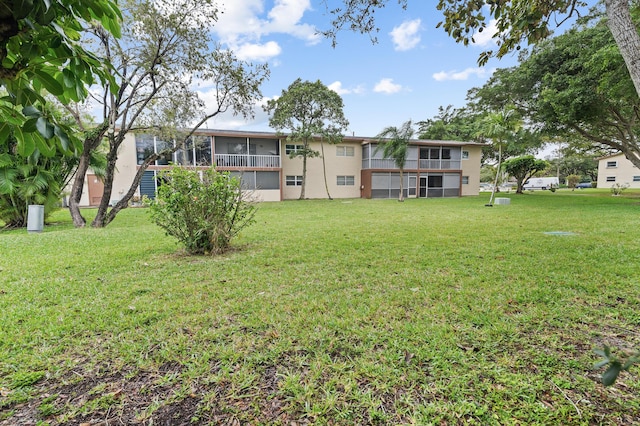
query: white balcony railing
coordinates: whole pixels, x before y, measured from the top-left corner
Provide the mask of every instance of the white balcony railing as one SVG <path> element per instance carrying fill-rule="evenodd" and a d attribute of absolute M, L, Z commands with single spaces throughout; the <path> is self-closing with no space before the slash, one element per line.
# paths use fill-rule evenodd
<path fill-rule="evenodd" d="M 404 169 L 411 169 L 409 170 L 417 169 L 419 164 L 420 169 L 445 170 L 459 170 L 461 165 L 461 160 L 438 160 L 407 160 L 405 163 Z M 393 170 L 397 169 L 394 161 L 390 159 L 363 159 L 362 164 L 362 169 L 388 169 Z"/>
<path fill-rule="evenodd" d="M 280 157 L 276 155 L 256 155 L 234 154 L 215 154 L 215 164 L 219 167 L 242 168 L 248 167 L 257 168 L 280 168 Z"/>

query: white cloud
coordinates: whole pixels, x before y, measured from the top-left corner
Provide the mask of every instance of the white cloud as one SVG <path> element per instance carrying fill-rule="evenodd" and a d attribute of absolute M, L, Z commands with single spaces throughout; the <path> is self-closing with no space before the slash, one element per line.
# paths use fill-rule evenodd
<path fill-rule="evenodd" d="M 421 29 L 421 19 L 414 19 L 416 20 L 406 21 L 396 27 L 390 32 L 391 37 L 397 51 L 406 51 L 412 49 L 418 45 L 421 39 L 418 33 Z"/>
<path fill-rule="evenodd" d="M 393 94 L 398 92 L 402 90 L 403 88 L 401 85 L 393 83 L 393 79 L 389 78 L 384 78 L 378 82 L 374 87 L 374 91 L 378 93 Z"/>
<path fill-rule="evenodd" d="M 479 78 L 484 78 L 494 73 L 494 69 L 480 68 L 468 68 L 463 71 L 459 72 L 454 70 L 455 71 L 443 71 L 436 73 L 432 75 L 433 79 L 437 81 L 447 81 L 454 80 L 458 81 L 467 80 L 474 75 Z"/>
<path fill-rule="evenodd" d="M 312 44 L 320 42 L 321 38 L 312 25 L 301 23 L 305 12 L 311 9 L 310 0 L 276 0 L 271 10 L 265 11 L 264 0 L 235 0 L 227 3 L 222 6 L 218 21 L 213 28 L 222 43 L 226 44 L 237 53 L 240 50 L 250 50 L 258 46 L 267 47 L 268 51 L 263 55 L 248 55 L 247 58 L 258 60 L 266 60 L 271 58 L 276 51 L 273 41 L 264 42 L 262 39 L 272 34 L 288 34 Z M 277 54 L 282 52 L 278 49 Z"/>
<path fill-rule="evenodd" d="M 497 22 L 495 19 L 491 19 L 487 27 L 481 32 L 476 32 L 473 37 L 473 45 L 481 47 L 485 47 L 492 44 L 496 44 L 492 37 L 498 32 L 497 25 L 496 27 Z"/>
<path fill-rule="evenodd" d="M 359 85 L 354 88 L 345 88 L 343 87 L 341 82 L 340 81 L 336 81 L 326 86 L 331 90 L 332 90 L 341 96 L 347 94 L 360 94 L 364 92 L 364 90 L 363 86 Z"/>
<path fill-rule="evenodd" d="M 282 49 L 280 47 L 275 41 L 269 41 L 269 42 L 262 44 L 247 43 L 239 46 L 235 49 L 235 54 L 240 60 L 265 62 L 279 55 Z"/>
<path fill-rule="evenodd" d="M 276 0 L 275 5 L 268 14 L 270 20 L 264 30 L 269 33 L 285 33 L 293 35 L 312 44 L 316 44 L 321 40 L 321 36 L 316 33 L 316 29 L 312 25 L 299 23 L 306 11 L 311 9 L 310 0 Z"/>

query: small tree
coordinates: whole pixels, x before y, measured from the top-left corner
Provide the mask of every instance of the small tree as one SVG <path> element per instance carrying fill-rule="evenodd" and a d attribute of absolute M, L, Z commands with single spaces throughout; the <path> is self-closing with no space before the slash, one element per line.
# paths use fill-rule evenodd
<path fill-rule="evenodd" d="M 496 169 L 496 174 L 493 188 L 488 206 L 492 206 L 493 201 L 496 189 L 498 185 L 501 169 L 503 146 L 507 141 L 513 137 L 516 131 L 520 128 L 521 120 L 517 115 L 515 110 L 511 105 L 503 108 L 500 112 L 491 113 L 482 120 L 478 134 L 491 139 L 498 148 L 498 161 Z"/>
<path fill-rule="evenodd" d="M 400 173 L 400 192 L 398 201 L 404 202 L 404 194 L 403 177 L 404 167 L 408 153 L 409 143 L 414 134 L 411 119 L 398 128 L 392 126 L 384 128 L 377 136 L 379 145 L 376 148 L 375 153 L 382 149 L 383 155 L 387 158 L 392 158 Z"/>
<path fill-rule="evenodd" d="M 290 154 L 290 158 L 301 157 L 303 161 L 302 182 L 300 200 L 305 198 L 307 159 L 311 157 L 318 157 L 320 153 L 310 148 L 309 144 L 314 137 L 320 137 L 322 142 L 326 141 L 333 144 L 338 143 L 342 140 L 342 132 L 347 129 L 348 121 L 344 116 L 342 98 L 335 92 L 324 85 L 321 81 L 312 82 L 296 79 L 277 99 L 269 100 L 264 110 L 270 114 L 269 125 L 279 132 L 285 129 L 291 131 L 286 140 L 302 143 L 303 149 L 294 151 Z"/>
<path fill-rule="evenodd" d="M 256 208 L 248 193 L 242 191 L 240 181 L 226 172 L 218 172 L 212 168 L 203 172 L 202 180 L 197 171 L 179 167 L 175 167 L 161 174 L 162 183 L 158 190 L 157 197 L 150 206 L 151 218 L 159 226 L 164 229 L 167 235 L 177 238 L 185 247 L 189 254 L 220 254 L 228 249 L 232 238 L 253 221 Z"/>
<path fill-rule="evenodd" d="M 536 173 L 545 170 L 549 165 L 548 161 L 537 159 L 532 155 L 527 155 L 507 160 L 504 162 L 503 167 L 504 171 L 515 178 L 517 182 L 517 188 L 516 193 L 521 194 L 523 193 L 523 184 Z"/>
<path fill-rule="evenodd" d="M 567 176 L 567 187 L 572 189 L 572 190 L 576 188 L 577 185 L 580 181 L 580 176 L 575 174 L 572 174 Z"/>

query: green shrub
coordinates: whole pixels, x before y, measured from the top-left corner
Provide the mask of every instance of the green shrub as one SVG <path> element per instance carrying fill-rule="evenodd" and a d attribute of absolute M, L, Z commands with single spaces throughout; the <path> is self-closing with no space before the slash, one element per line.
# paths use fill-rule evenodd
<path fill-rule="evenodd" d="M 580 182 L 581 176 L 575 174 L 571 174 L 566 177 L 567 183 L 567 187 L 570 188 L 576 188 L 577 184 Z"/>
<path fill-rule="evenodd" d="M 161 174 L 161 179 L 156 198 L 150 207 L 151 217 L 154 222 L 165 230 L 167 234 L 178 239 L 190 254 L 219 254 L 228 249 L 231 239 L 247 226 L 253 222 L 256 207 L 254 202 L 250 200 L 250 194 L 242 191 L 239 179 L 233 177 L 227 172 L 218 172 L 214 169 L 209 169 L 202 172 L 202 179 L 197 171 L 176 167 Z"/>

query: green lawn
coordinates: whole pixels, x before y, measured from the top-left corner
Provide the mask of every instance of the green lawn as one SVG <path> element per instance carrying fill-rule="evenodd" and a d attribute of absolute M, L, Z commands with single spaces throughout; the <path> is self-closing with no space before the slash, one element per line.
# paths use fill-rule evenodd
<path fill-rule="evenodd" d="M 189 424 L 359 424 L 640 424 L 638 368 L 623 374 L 613 388 L 602 387 L 593 349 L 608 344 L 620 351 L 640 347 L 640 194 L 628 191 L 621 198 L 596 190 L 509 194 L 512 205 L 485 207 L 489 194 L 458 199 L 297 201 L 261 204 L 254 223 L 234 242 L 234 250 L 221 257 L 188 257 L 149 220 L 145 209 L 127 209 L 107 229 L 73 229 L 66 211 L 56 213 L 42 234 L 29 234 L 24 230 L 0 232 L 0 424 L 76 424 L 101 421 L 110 424 Z M 560 231 L 573 235 L 545 234 Z"/>

